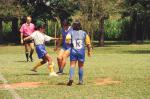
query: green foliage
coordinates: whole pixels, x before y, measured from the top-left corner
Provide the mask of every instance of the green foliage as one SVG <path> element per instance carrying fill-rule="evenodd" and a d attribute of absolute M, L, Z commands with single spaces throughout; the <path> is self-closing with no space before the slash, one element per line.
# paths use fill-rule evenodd
<path fill-rule="evenodd" d="M 105 23 L 105 38 L 109 40 L 116 40 L 121 38 L 121 24 L 122 26 L 121 21 L 117 20 L 106 20 Z"/>

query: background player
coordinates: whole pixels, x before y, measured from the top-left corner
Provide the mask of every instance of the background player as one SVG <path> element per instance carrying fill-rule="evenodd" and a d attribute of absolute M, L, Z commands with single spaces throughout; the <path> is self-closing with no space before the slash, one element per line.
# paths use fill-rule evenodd
<path fill-rule="evenodd" d="M 30 36 L 35 30 L 35 26 L 32 22 L 31 24 L 32 19 L 29 15 L 26 19 L 26 23 L 23 24 L 20 29 L 20 32 L 21 44 L 24 44 L 25 48 L 25 52 L 27 63 L 29 61 L 29 57 L 31 61 L 33 61 L 32 54 L 33 56 L 34 48 L 34 44 L 33 40 L 29 40 L 24 42 L 23 39 L 24 38 Z"/>
<path fill-rule="evenodd" d="M 34 39 L 34 40 L 36 47 L 36 51 L 39 58 L 40 59 L 41 59 L 43 60 L 35 65 L 35 67 L 30 71 L 32 71 L 36 72 L 37 68 L 48 62 L 48 66 L 49 72 L 50 70 L 49 76 L 58 76 L 54 71 L 54 63 L 52 62 L 52 58 L 47 52 L 45 48 L 45 41 L 56 40 L 57 40 L 57 38 L 53 38 L 44 34 L 45 30 L 45 26 L 46 26 L 44 22 L 42 21 L 37 21 L 36 25 L 37 29 L 37 31 L 36 31 L 32 34 L 23 40 L 27 41 L 25 40 L 30 40 Z"/>

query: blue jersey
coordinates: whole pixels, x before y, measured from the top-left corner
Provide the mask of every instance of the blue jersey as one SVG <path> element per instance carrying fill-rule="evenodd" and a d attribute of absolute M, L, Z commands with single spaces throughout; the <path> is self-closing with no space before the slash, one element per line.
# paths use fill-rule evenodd
<path fill-rule="evenodd" d="M 70 32 L 71 37 L 71 41 L 73 49 L 78 50 L 85 50 L 86 34 L 87 35 L 85 31 L 81 30 L 78 31 L 74 30 Z"/>
<path fill-rule="evenodd" d="M 72 27 L 71 26 L 67 29 L 69 30 L 65 30 L 63 29 L 61 30 L 62 36 L 62 48 L 66 50 L 71 47 L 70 46 L 70 44 L 69 46 L 66 42 L 66 35 L 70 32 L 72 31 Z"/>
<path fill-rule="evenodd" d="M 70 54 L 70 61 L 76 61 L 77 60 L 83 62 L 85 61 L 85 49 L 86 37 L 87 35 L 85 31 L 81 30 L 78 31 L 74 30 L 69 33 L 71 37 L 71 44 L 72 46 Z"/>

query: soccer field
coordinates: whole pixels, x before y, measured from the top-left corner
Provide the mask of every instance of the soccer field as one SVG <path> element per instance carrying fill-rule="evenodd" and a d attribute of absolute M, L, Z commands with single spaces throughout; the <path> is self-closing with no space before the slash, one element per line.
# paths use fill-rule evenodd
<path fill-rule="evenodd" d="M 37 74 L 30 72 L 30 70 L 35 64 L 35 63 L 39 61 L 35 52 L 34 55 L 34 62 L 25 62 L 24 50 L 24 46 L 0 46 L 0 99 L 150 99 L 150 45 L 146 44 L 142 45 L 112 45 L 101 48 L 96 47 L 94 48 L 92 57 L 90 58 L 86 56 L 86 60 L 84 68 L 84 85 L 81 86 L 77 85 L 78 81 L 78 77 L 77 66 L 75 72 L 75 77 L 73 85 L 71 87 L 65 86 L 68 80 L 69 64 L 69 58 L 65 70 L 66 74 L 58 77 L 49 77 L 48 74 L 47 66 L 40 67 Z M 47 47 L 47 50 L 50 55 L 52 55 L 55 63 L 55 69 L 57 72 L 58 68 L 56 62 L 57 53 L 53 52 L 52 47 Z"/>

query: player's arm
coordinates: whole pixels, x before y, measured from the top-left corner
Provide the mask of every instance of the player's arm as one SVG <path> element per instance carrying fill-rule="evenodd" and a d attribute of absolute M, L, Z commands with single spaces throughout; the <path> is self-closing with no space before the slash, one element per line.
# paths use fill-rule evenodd
<path fill-rule="evenodd" d="M 20 41 L 22 45 L 23 43 L 23 25 L 22 25 L 19 31 L 20 31 L 20 40 L 22 41 Z"/>
<path fill-rule="evenodd" d="M 91 54 L 91 42 L 90 38 L 86 33 L 86 41 L 85 39 L 88 51 L 88 55 L 90 58 Z"/>
<path fill-rule="evenodd" d="M 62 36 L 61 34 L 60 39 L 57 40 L 57 43 L 55 49 L 54 47 L 54 51 L 57 51 L 60 46 L 61 46 L 62 42 Z"/>
<path fill-rule="evenodd" d="M 44 38 L 46 42 L 49 42 L 51 40 L 59 40 L 61 38 L 57 38 L 51 37 L 47 35 L 45 35 L 45 38 Z"/>
<path fill-rule="evenodd" d="M 23 33 L 20 33 L 21 44 L 23 44 Z"/>
<path fill-rule="evenodd" d="M 66 36 L 66 43 L 69 44 L 71 43 L 71 33 L 68 33 Z"/>

